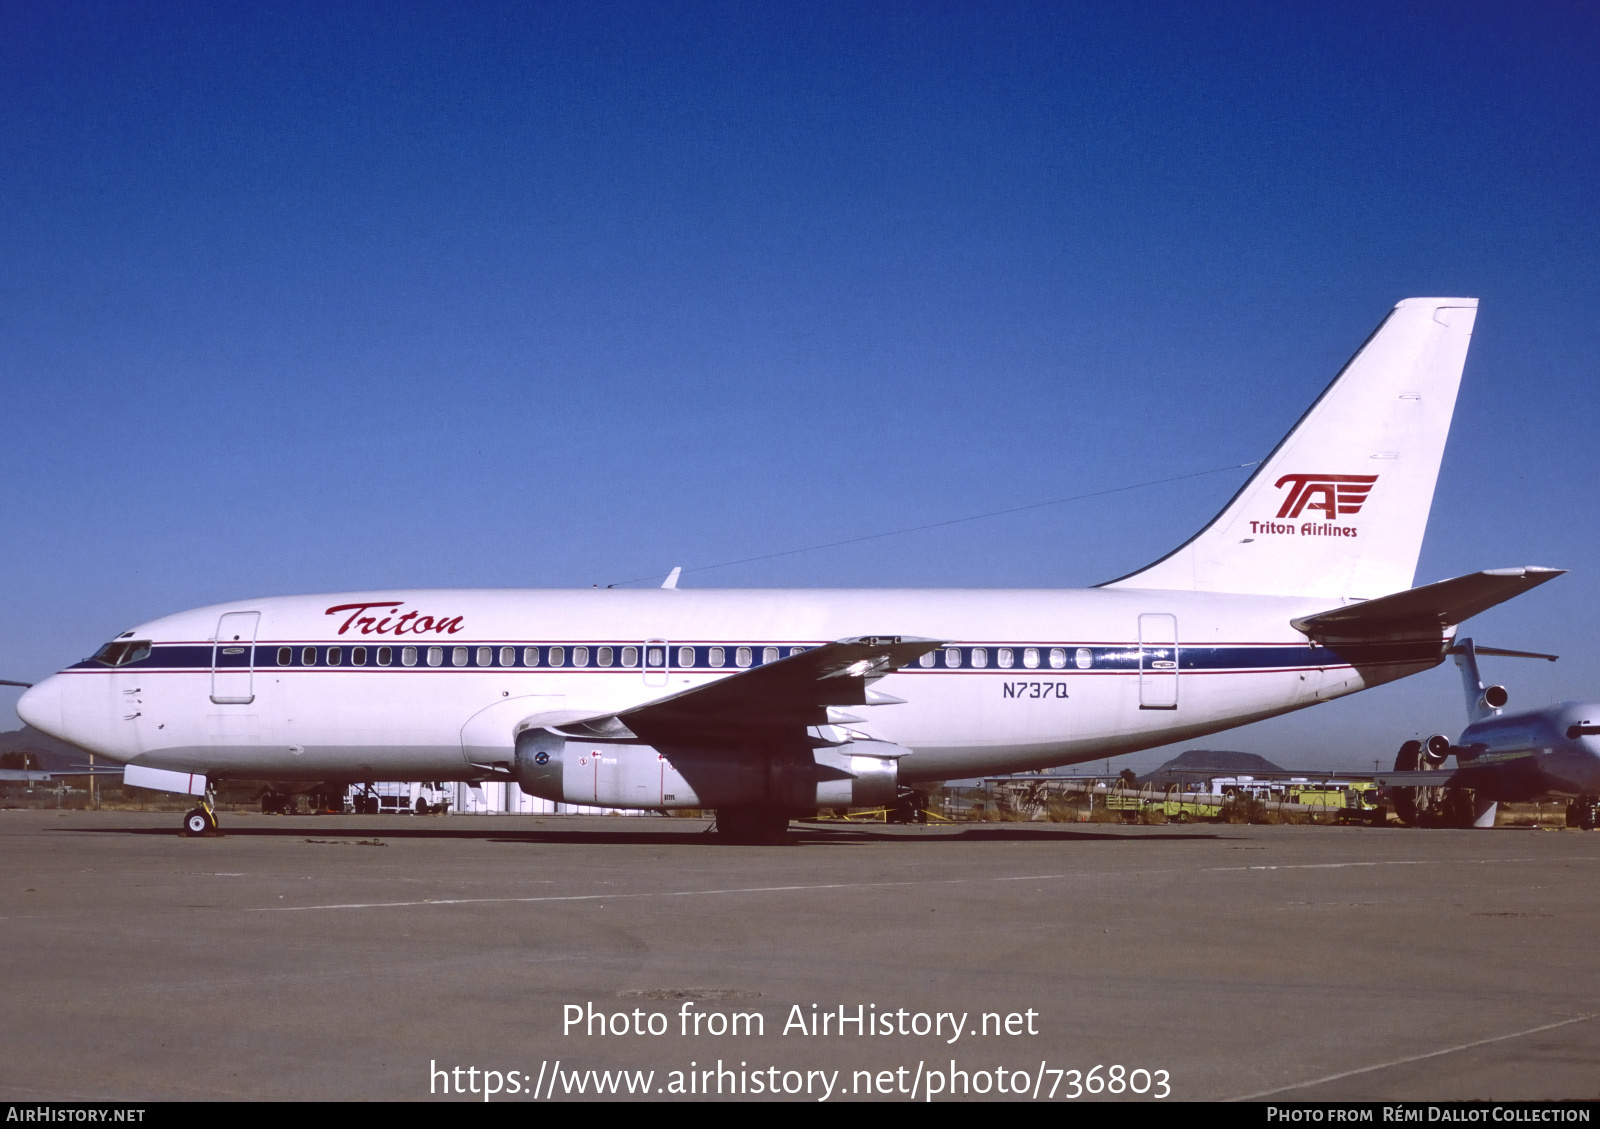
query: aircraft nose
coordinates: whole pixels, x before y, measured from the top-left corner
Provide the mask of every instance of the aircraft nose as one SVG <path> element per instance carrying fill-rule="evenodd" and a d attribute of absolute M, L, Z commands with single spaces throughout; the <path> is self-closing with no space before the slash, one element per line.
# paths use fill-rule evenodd
<path fill-rule="evenodd" d="M 62 677 L 56 674 L 26 690 L 17 701 L 16 710 L 22 721 L 36 729 L 63 740 Z"/>

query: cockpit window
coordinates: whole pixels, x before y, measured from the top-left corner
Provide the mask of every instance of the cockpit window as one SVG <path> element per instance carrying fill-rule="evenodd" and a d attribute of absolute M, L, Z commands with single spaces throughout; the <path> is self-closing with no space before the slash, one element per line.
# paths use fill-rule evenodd
<path fill-rule="evenodd" d="M 152 646 L 150 641 L 132 640 L 134 641 L 114 641 L 105 645 L 93 655 L 92 659 L 105 665 L 115 667 L 129 664 L 147 658 L 151 654 Z"/>

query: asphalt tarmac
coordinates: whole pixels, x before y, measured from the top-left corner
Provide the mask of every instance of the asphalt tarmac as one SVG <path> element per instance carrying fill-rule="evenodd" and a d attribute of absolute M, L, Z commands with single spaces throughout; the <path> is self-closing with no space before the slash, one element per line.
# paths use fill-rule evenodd
<path fill-rule="evenodd" d="M 1043 1100 L 1278 1099 L 1593 1099 L 1600 1096 L 1599 835 L 1573 831 L 1202 825 L 964 824 L 922 829 L 798 824 L 789 846 L 723 847 L 695 819 L 566 817 L 225 817 L 220 838 L 180 838 L 176 813 L 2 811 L 0 1099 L 134 1102 L 171 1099 L 478 1100 L 529 1101 L 716 1096 L 792 1100 Z"/>

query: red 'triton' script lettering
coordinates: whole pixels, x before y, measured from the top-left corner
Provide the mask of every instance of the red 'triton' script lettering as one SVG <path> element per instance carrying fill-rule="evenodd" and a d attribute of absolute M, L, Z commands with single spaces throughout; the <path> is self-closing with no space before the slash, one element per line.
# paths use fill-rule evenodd
<path fill-rule="evenodd" d="M 454 634 L 461 631 L 463 616 L 448 617 L 423 615 L 415 611 L 397 613 L 403 601 L 335 605 L 327 609 L 324 614 L 331 615 L 346 612 L 350 613 L 338 630 L 338 635 L 344 635 L 354 627 L 363 635 L 378 634 L 404 635 L 408 633 L 416 635 L 444 633 Z"/>

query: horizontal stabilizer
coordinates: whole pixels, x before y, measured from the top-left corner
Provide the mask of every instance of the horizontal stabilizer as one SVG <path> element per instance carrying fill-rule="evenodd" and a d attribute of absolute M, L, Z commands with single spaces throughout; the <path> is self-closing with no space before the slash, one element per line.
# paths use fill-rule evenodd
<path fill-rule="evenodd" d="M 1419 634 L 1435 636 L 1441 631 L 1563 574 L 1567 570 L 1531 566 L 1482 571 L 1291 620 L 1293 626 L 1308 636 L 1320 639 L 1368 639 Z"/>
<path fill-rule="evenodd" d="M 1506 649 L 1478 645 L 1473 648 L 1475 654 L 1499 657 L 1512 657 L 1536 659 L 1541 659 L 1552 662 L 1558 661 L 1559 655 Z M 1466 649 L 1460 645 L 1450 647 L 1446 653 L 1454 655 L 1466 653 Z"/>

